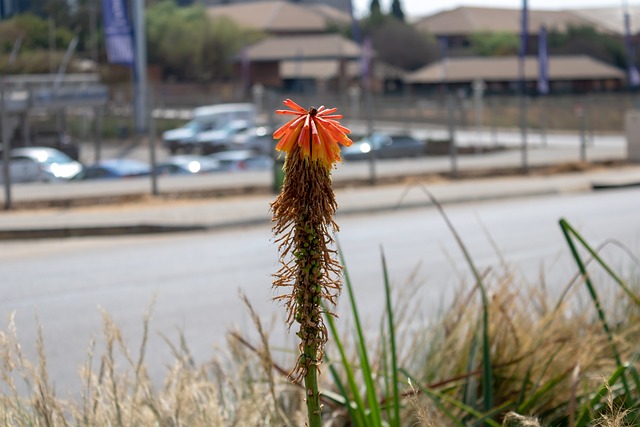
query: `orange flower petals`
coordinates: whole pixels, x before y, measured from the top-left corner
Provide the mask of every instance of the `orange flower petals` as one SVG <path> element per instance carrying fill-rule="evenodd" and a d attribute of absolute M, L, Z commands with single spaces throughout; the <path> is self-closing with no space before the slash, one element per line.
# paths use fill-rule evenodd
<path fill-rule="evenodd" d="M 321 162 L 329 169 L 337 162 L 341 161 L 339 144 L 349 147 L 353 142 L 347 135 L 351 130 L 339 124 L 337 120 L 342 118 L 342 114 L 333 114 L 338 110 L 334 108 L 327 108 L 323 105 L 317 109 L 312 108 L 307 111 L 290 99 L 286 99 L 283 103 L 292 110 L 276 110 L 277 114 L 295 115 L 296 117 L 290 120 L 275 131 L 273 135 L 274 139 L 280 139 L 276 147 L 278 151 L 290 153 L 296 144 L 300 147 L 304 156 Z"/>

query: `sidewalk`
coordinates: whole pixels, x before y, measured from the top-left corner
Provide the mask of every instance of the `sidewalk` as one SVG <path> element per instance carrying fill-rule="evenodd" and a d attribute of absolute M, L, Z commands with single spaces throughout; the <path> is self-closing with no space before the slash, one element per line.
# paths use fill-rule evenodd
<path fill-rule="evenodd" d="M 36 238 L 50 238 L 171 232 L 199 231 L 270 223 L 269 205 L 277 196 L 269 194 L 259 194 L 202 199 L 181 199 L 173 200 L 148 198 L 134 203 L 117 204 L 71 208 L 54 208 L 8 211 L 0 213 L 0 240 Z M 444 204 L 580 192 L 640 185 L 640 164 L 611 167 L 593 167 L 581 172 L 563 172 L 549 175 L 535 174 L 449 180 L 437 175 L 407 179 L 404 183 L 387 185 L 340 187 L 335 191 L 339 207 L 337 215 L 362 214 L 431 205 L 423 189 L 432 193 L 440 203 Z"/>

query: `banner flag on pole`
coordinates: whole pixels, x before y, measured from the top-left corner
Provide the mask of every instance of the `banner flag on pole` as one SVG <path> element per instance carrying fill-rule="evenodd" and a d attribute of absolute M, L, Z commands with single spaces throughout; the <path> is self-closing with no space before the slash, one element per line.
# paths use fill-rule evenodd
<path fill-rule="evenodd" d="M 109 63 L 133 66 L 135 62 L 132 34 L 132 27 L 128 17 L 126 5 L 123 0 L 102 0 L 103 12 L 103 19 L 105 38 L 105 45 Z"/>
<path fill-rule="evenodd" d="M 360 28 L 358 22 L 355 17 L 354 12 L 353 5 L 353 1 L 349 0 L 348 4 L 351 21 L 352 29 L 352 34 L 353 38 L 357 44 L 361 44 L 361 39 Z"/>
<path fill-rule="evenodd" d="M 636 65 L 635 64 L 635 50 L 633 46 L 630 29 L 630 16 L 628 10 L 626 10 L 624 16 L 625 33 L 624 37 L 626 52 L 628 67 L 628 73 L 629 85 L 632 87 L 636 87 L 640 85 L 640 74 Z"/>
<path fill-rule="evenodd" d="M 373 52 L 372 45 L 372 41 L 370 37 L 366 37 L 363 43 L 361 55 L 361 60 L 360 67 L 361 77 L 365 85 L 365 87 L 369 88 L 371 83 L 371 63 Z"/>
<path fill-rule="evenodd" d="M 549 93 L 548 68 L 548 50 L 547 31 L 544 25 L 540 27 L 538 46 L 538 63 L 539 67 L 538 86 L 538 92 L 543 95 Z"/>

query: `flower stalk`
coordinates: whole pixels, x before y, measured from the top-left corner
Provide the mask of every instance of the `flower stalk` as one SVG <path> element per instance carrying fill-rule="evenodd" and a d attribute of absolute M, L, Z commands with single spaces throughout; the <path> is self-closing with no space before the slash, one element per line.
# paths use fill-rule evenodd
<path fill-rule="evenodd" d="M 335 109 L 311 108 L 307 111 L 290 100 L 284 103 L 293 110 L 278 110 L 277 114 L 291 114 L 296 116 L 273 134 L 275 139 L 281 138 L 276 149 L 286 152 L 284 168 L 285 177 L 281 193 L 271 206 L 274 224 L 273 229 L 279 247 L 281 267 L 274 276 L 273 286 L 276 291 L 286 290 L 273 299 L 284 302 L 287 312 L 286 322 L 290 328 L 294 323 L 298 323 L 299 355 L 289 378 L 296 382 L 304 380 L 309 427 L 321 426 L 321 411 L 318 374 L 328 336 L 323 317 L 323 306 L 335 306 L 341 287 L 341 266 L 337 260 L 336 251 L 330 247 L 334 243 L 332 234 L 339 230 L 333 218 L 337 205 L 331 183 L 330 171 L 335 163 L 340 160 L 338 142 L 344 145 L 351 145 L 351 140 L 345 135 L 350 131 L 337 123 L 341 115 L 334 114 Z"/>

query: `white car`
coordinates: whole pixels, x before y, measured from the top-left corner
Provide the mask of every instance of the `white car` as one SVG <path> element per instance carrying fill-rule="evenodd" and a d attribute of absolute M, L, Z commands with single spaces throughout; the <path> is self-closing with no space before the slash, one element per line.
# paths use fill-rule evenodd
<path fill-rule="evenodd" d="M 45 147 L 25 147 L 10 150 L 10 156 L 9 169 L 11 182 L 49 182 L 68 181 L 80 173 L 83 169 L 83 165 L 72 159 L 61 151 L 51 148 Z M 0 182 L 4 181 L 4 175 L 2 162 L 0 162 Z"/>

